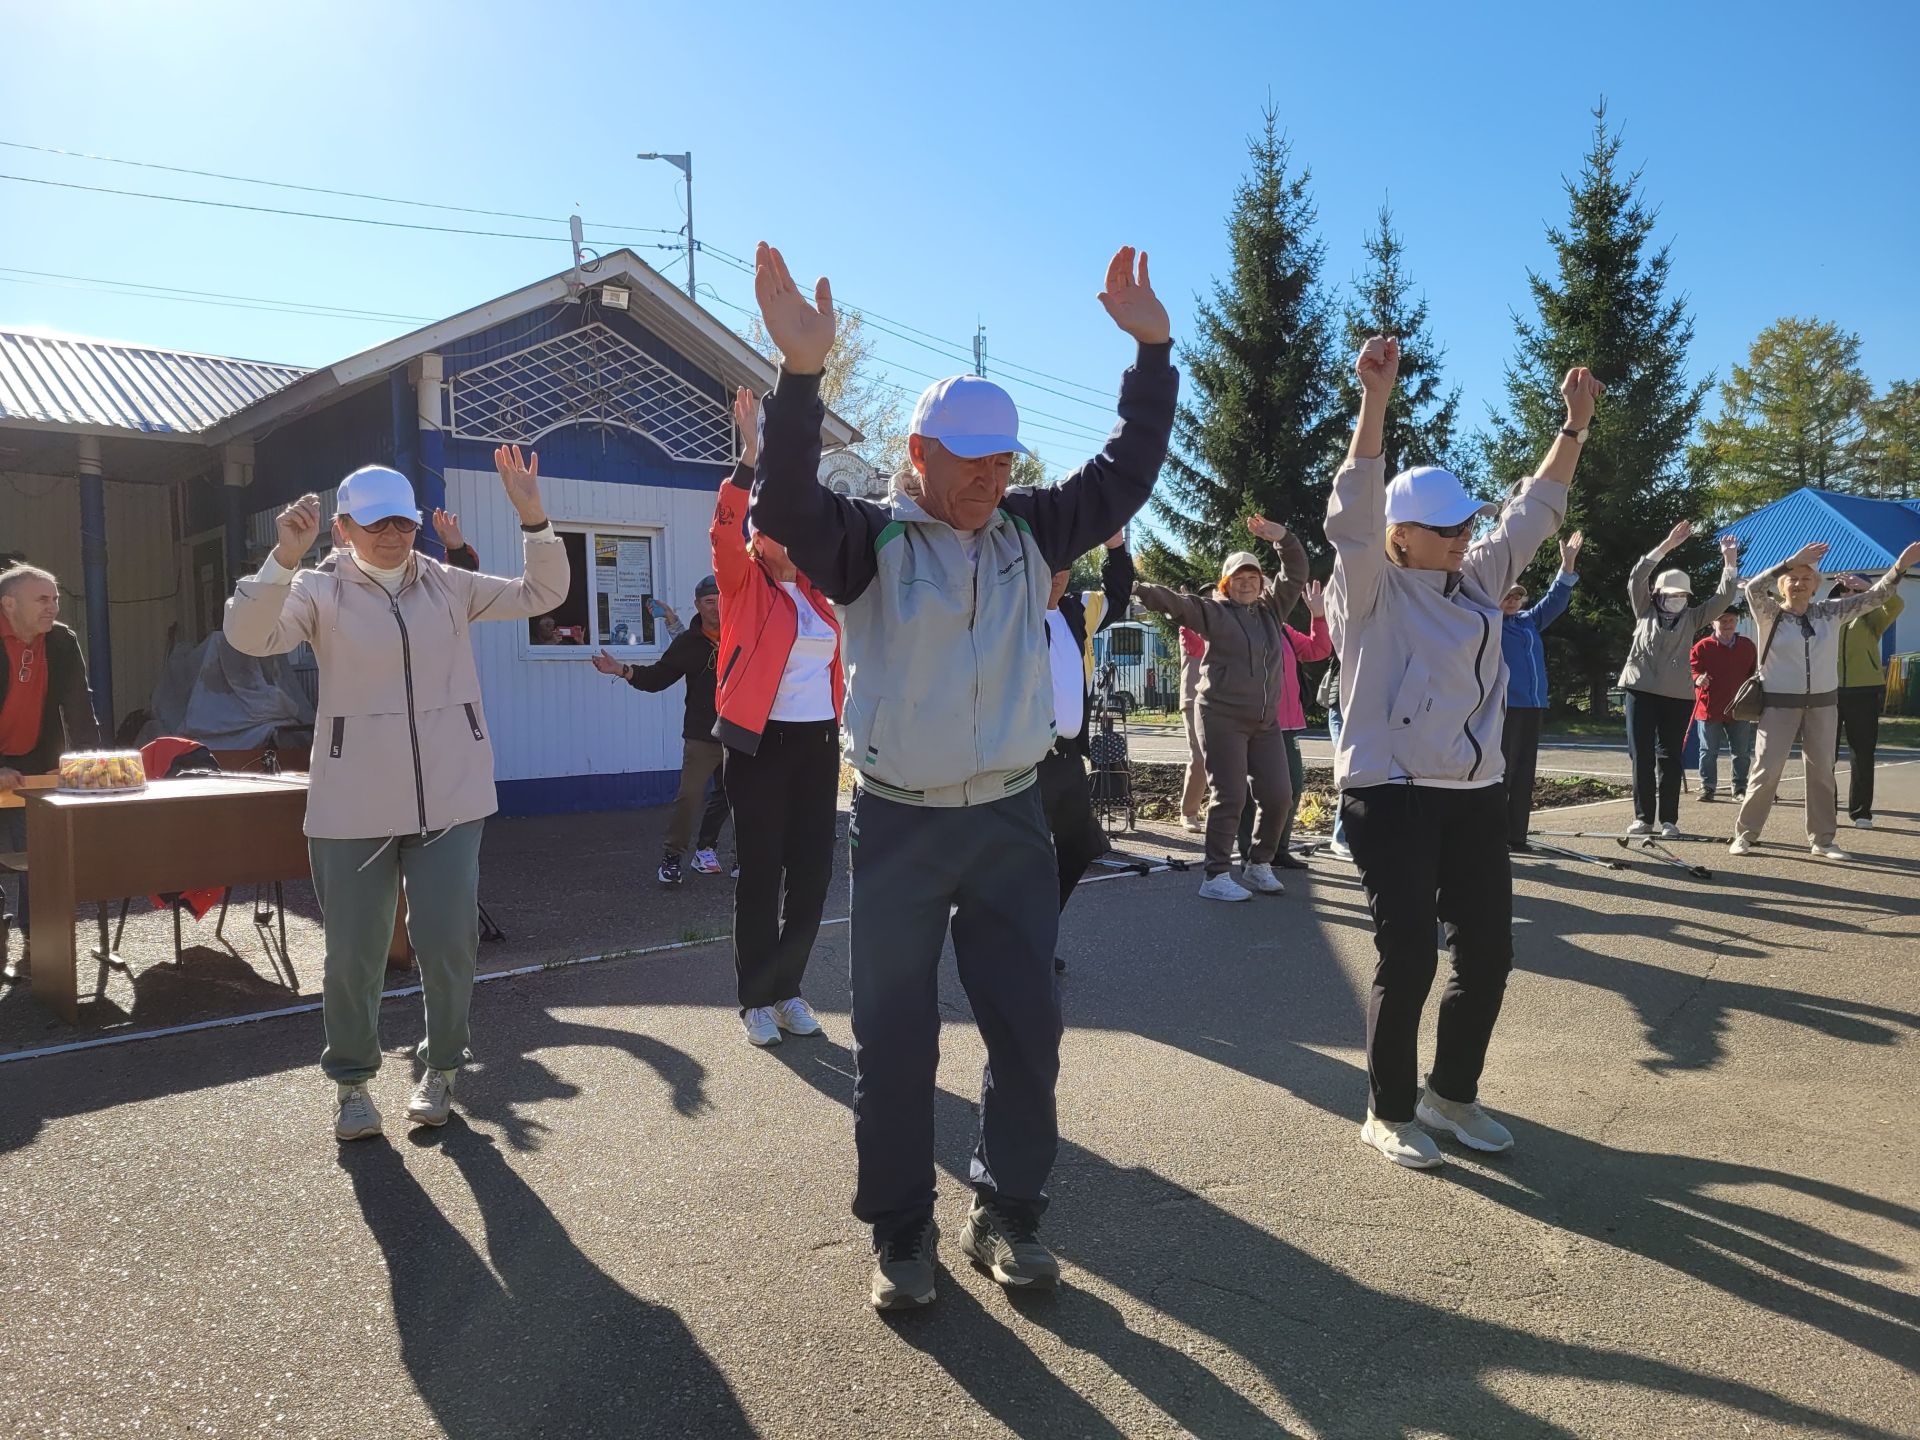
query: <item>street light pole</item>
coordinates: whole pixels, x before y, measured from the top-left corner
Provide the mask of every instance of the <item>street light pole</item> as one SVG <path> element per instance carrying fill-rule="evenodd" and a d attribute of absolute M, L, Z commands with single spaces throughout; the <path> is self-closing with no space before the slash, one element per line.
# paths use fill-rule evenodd
<path fill-rule="evenodd" d="M 655 152 L 642 152 L 635 157 L 641 160 L 658 160 L 666 162 L 681 170 L 686 182 L 686 222 L 684 231 L 686 238 L 687 278 L 686 287 L 689 298 L 696 298 L 695 281 L 695 259 L 696 247 L 693 228 L 693 176 L 692 157 L 690 152 L 671 154 Z"/>

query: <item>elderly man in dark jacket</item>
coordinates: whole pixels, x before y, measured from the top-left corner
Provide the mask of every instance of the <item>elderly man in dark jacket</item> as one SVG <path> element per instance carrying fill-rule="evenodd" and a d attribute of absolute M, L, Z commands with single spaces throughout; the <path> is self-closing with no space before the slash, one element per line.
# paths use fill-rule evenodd
<path fill-rule="evenodd" d="M 15 791 L 25 776 L 55 771 L 62 752 L 100 746 L 101 732 L 94 711 L 83 658 L 74 631 L 58 623 L 59 587 L 52 573 L 19 563 L 0 573 L 0 639 L 5 649 L 5 668 L 0 673 L 0 793 Z M 0 811 L 0 850 L 19 851 L 25 848 L 24 810 L 9 808 Z M 18 888 L 17 924 L 22 933 L 21 961 L 6 968 L 5 979 L 16 980 L 26 974 L 25 935 L 28 925 L 28 888 L 23 879 Z"/>

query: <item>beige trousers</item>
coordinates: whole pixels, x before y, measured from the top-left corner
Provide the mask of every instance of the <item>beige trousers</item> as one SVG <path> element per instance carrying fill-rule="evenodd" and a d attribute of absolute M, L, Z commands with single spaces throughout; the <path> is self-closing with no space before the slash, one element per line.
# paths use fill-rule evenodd
<path fill-rule="evenodd" d="M 1201 819 L 1207 809 L 1208 787 L 1201 732 L 1194 693 L 1199 677 L 1200 661 L 1199 657 L 1184 657 L 1181 691 L 1183 717 L 1189 748 L 1181 806 L 1182 818 Z"/>
<path fill-rule="evenodd" d="M 1758 839 L 1767 819 L 1797 736 L 1802 751 L 1806 790 L 1806 832 L 1810 844 L 1831 844 L 1836 834 L 1836 796 L 1835 763 L 1838 709 L 1834 703 L 1810 708 L 1766 707 L 1757 723 L 1755 748 L 1746 794 L 1737 814 L 1736 834 L 1750 842 Z"/>

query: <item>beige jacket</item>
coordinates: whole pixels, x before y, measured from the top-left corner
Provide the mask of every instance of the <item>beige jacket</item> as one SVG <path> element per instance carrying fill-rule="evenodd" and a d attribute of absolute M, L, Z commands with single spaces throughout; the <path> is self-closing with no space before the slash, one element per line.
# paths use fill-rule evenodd
<path fill-rule="evenodd" d="M 493 759 L 469 631 L 473 621 L 524 619 L 553 610 L 569 593 L 570 571 L 564 545 L 551 529 L 526 536 L 523 577 L 510 579 L 456 569 L 417 552 L 409 560 L 409 573 L 392 596 L 340 549 L 318 567 L 281 580 L 277 565 L 239 582 L 225 612 L 224 633 L 237 650 L 256 656 L 282 654 L 307 641 L 319 662 L 320 685 L 305 831 L 312 838 L 360 839 L 433 832 L 492 814 L 497 809 Z"/>

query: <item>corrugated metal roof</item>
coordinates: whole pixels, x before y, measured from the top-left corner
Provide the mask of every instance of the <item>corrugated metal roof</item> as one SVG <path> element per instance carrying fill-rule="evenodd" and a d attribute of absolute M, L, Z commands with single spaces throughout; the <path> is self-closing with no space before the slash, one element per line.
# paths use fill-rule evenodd
<path fill-rule="evenodd" d="M 102 427 L 149 435 L 192 435 L 300 379 L 307 371 L 302 368 L 66 336 L 0 331 L 0 418 L 64 426 Z"/>
<path fill-rule="evenodd" d="M 1741 572 L 1750 577 L 1781 562 L 1809 543 L 1825 540 L 1831 547 L 1820 565 L 1824 573 L 1835 574 L 1886 570 L 1906 546 L 1920 540 L 1920 502 L 1873 499 L 1808 488 L 1785 496 L 1725 528 L 1742 541 Z"/>

